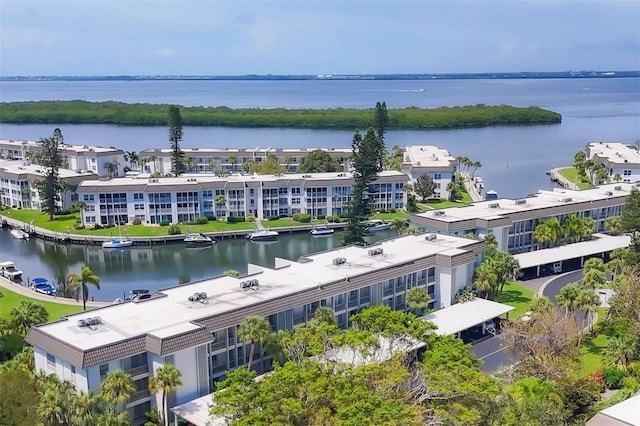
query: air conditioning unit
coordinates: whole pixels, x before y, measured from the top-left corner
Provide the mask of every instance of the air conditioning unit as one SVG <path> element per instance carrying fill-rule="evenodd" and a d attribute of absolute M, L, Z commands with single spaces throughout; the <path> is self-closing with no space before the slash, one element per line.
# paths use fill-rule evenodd
<path fill-rule="evenodd" d="M 435 211 L 434 212 L 434 216 L 445 216 L 446 214 L 446 212 L 442 210 L 437 210 Z"/>
<path fill-rule="evenodd" d="M 339 258 L 334 258 L 332 262 L 335 266 L 341 265 L 346 263 L 346 258 L 342 257 L 337 257 Z"/>
<path fill-rule="evenodd" d="M 488 207 L 493 209 L 501 207 L 499 203 L 491 203 L 487 205 L 489 206 Z"/>
<path fill-rule="evenodd" d="M 376 249 L 372 249 L 368 250 L 368 255 L 371 256 L 382 255 L 383 253 L 383 249 L 381 248 L 374 248 Z"/>
<path fill-rule="evenodd" d="M 573 201 L 571 197 L 566 197 L 562 199 L 562 202 L 571 202 Z"/>
<path fill-rule="evenodd" d="M 259 287 L 259 280 L 255 279 L 251 279 L 251 280 L 244 281 L 240 283 L 240 287 L 242 290 L 246 290 L 250 289 L 257 290 Z"/>
<path fill-rule="evenodd" d="M 616 186 L 615 185 L 614 190 L 619 191 L 623 190 L 622 189 L 622 186 Z"/>
<path fill-rule="evenodd" d="M 81 319 L 77 321 L 77 323 L 78 327 L 83 328 L 88 326 L 86 321 L 85 319 Z"/>
<path fill-rule="evenodd" d="M 515 201 L 515 205 L 522 205 L 527 204 L 527 200 L 523 199 L 520 199 Z"/>
<path fill-rule="evenodd" d="M 612 191 L 608 191 L 604 194 L 607 196 L 613 196 L 613 192 Z"/>
<path fill-rule="evenodd" d="M 437 239 L 437 235 L 432 233 L 430 233 L 425 235 L 425 240 L 430 241 L 436 241 Z"/>

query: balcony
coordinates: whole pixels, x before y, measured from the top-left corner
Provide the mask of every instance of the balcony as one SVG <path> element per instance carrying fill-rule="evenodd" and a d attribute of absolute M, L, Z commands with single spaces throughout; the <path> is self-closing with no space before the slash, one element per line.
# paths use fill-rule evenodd
<path fill-rule="evenodd" d="M 142 374 L 148 373 L 149 369 L 147 364 L 135 367 L 128 368 L 130 369 L 125 370 L 125 373 L 129 374 L 132 377 Z"/>
<path fill-rule="evenodd" d="M 131 403 L 135 401 L 149 397 L 150 397 L 150 393 L 149 389 L 144 389 L 138 391 L 134 393 L 129 401 L 129 403 Z"/>

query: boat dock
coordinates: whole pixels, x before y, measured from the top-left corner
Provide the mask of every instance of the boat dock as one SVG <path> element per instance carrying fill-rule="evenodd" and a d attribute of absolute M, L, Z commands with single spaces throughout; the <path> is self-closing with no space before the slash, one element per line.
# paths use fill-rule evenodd
<path fill-rule="evenodd" d="M 575 190 L 580 190 L 577 184 L 575 184 L 559 173 L 560 168 L 554 168 L 547 172 L 550 177 L 551 181 L 557 183 L 566 189 Z"/>
<path fill-rule="evenodd" d="M 478 177 L 473 177 L 469 175 L 465 172 L 466 173 L 461 173 L 464 183 L 465 187 L 467 191 L 471 197 L 472 201 L 476 202 L 477 201 L 483 201 L 484 199 L 483 195 L 481 194 L 483 187 L 482 185 L 478 185 L 475 183 L 483 181 Z"/>

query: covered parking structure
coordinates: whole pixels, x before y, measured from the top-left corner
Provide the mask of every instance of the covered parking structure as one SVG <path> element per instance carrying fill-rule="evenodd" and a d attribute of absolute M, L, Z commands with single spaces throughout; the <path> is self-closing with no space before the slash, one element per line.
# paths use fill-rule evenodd
<path fill-rule="evenodd" d="M 447 308 L 433 312 L 422 318 L 425 320 L 433 323 L 438 327 L 434 332 L 440 335 L 456 335 L 461 338 L 462 332 L 478 326 L 480 326 L 482 335 L 489 333 L 495 333 L 494 319 L 498 318 L 514 310 L 516 307 L 484 299 L 477 298 L 464 303 L 457 303 Z"/>
<path fill-rule="evenodd" d="M 625 235 L 621 236 L 611 236 L 603 234 L 593 234 L 593 240 L 569 244 L 562 246 L 525 253 L 519 254 L 512 256 L 519 262 L 521 275 L 521 279 L 529 279 L 552 274 L 576 270 L 581 268 L 586 260 L 592 257 L 599 257 L 608 262 L 608 257 L 611 251 L 615 249 L 628 247 L 630 243 L 630 237 Z"/>

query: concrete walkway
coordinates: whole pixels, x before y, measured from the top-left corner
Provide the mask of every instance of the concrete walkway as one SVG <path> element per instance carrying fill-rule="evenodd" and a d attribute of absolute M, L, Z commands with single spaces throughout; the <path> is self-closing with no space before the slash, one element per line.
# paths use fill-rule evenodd
<path fill-rule="evenodd" d="M 77 301 L 73 299 L 61 297 L 56 297 L 36 292 L 29 288 L 18 283 L 13 282 L 4 277 L 0 277 L 0 286 L 21 295 L 32 299 L 61 304 L 83 307 L 82 301 Z M 101 307 L 110 305 L 112 302 L 97 302 L 87 301 L 87 307 Z"/>
<path fill-rule="evenodd" d="M 483 201 L 484 197 L 480 194 L 474 184 L 473 178 L 465 172 L 464 173 L 460 172 L 463 179 L 464 185 L 467 191 L 471 197 L 473 202 Z"/>

